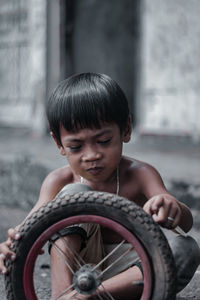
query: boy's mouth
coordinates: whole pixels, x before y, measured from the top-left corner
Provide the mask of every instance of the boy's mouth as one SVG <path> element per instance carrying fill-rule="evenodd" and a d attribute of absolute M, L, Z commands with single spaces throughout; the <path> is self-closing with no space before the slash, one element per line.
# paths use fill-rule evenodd
<path fill-rule="evenodd" d="M 104 168 L 100 167 L 93 167 L 88 169 L 87 168 L 87 172 L 93 175 L 95 175 L 99 174 L 102 170 Z"/>

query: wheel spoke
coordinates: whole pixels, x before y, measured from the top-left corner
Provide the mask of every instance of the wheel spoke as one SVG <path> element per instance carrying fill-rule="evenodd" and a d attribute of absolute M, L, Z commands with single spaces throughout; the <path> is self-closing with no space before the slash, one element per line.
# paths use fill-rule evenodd
<path fill-rule="evenodd" d="M 56 297 L 54 300 L 59 300 L 59 298 L 63 296 L 65 294 L 72 288 L 73 288 L 75 284 L 73 284 L 71 285 Z M 73 291 L 72 290 L 72 292 L 73 292 Z M 69 293 L 69 295 L 70 295 L 70 294 Z M 73 298 L 72 297 L 72 299 L 73 299 Z"/>
<path fill-rule="evenodd" d="M 95 298 L 102 300 L 104 300 L 98 292 L 95 296 L 94 294 Z"/>
<path fill-rule="evenodd" d="M 134 248 L 132 247 L 131 247 L 128 249 L 122 254 L 114 261 L 106 268 L 97 276 L 99 277 L 97 278 L 102 277 L 102 275 L 112 268 L 117 263 L 126 255 Z M 136 258 L 132 261 L 132 264 L 135 264 L 138 260 L 139 262 L 139 258 L 138 257 Z"/>
<path fill-rule="evenodd" d="M 83 263 L 81 264 L 86 264 L 84 260 L 82 258 L 77 252 L 77 251 L 73 249 L 74 248 L 70 246 L 68 242 L 67 242 L 65 238 L 63 238 L 61 239 L 65 241 L 64 242 L 67 248 L 74 254 L 74 258 L 77 263 L 77 264 L 80 268 L 82 265 L 80 264 Z M 81 260 L 81 263 L 80 262 Z"/>
<path fill-rule="evenodd" d="M 100 285 L 103 287 L 104 293 L 106 297 L 106 299 L 107 299 L 110 300 L 108 299 L 115 300 L 112 296 L 108 290 L 107 292 L 107 290 L 104 286 L 103 284 Z"/>
<path fill-rule="evenodd" d="M 77 252 L 77 251 L 73 249 L 66 240 L 66 239 L 60 236 L 60 238 L 63 242 L 66 247 L 71 253 L 73 256 L 73 261 L 71 261 L 72 263 L 76 268 L 79 268 L 83 265 L 81 264 L 85 264 L 85 262 L 82 258 Z M 65 263 L 73 274 L 74 274 L 70 265 L 69 264 L 65 259 L 67 258 L 69 262 L 69 260 L 71 260 L 71 257 L 65 252 L 55 243 L 51 242 L 52 246 L 56 249 L 60 256 L 64 259 Z"/>
<path fill-rule="evenodd" d="M 55 243 L 53 243 L 52 246 L 53 247 L 57 250 L 57 252 L 61 258 L 63 258 L 65 264 L 69 269 L 73 275 L 75 274 L 74 270 L 72 268 L 69 263 L 66 259 L 67 258 L 69 259 L 70 258 L 59 246 Z"/>
<path fill-rule="evenodd" d="M 96 265 L 95 266 L 92 270 L 93 272 L 95 270 L 101 265 L 114 253 L 124 244 L 125 240 L 124 240 L 118 245 L 107 255 Z"/>

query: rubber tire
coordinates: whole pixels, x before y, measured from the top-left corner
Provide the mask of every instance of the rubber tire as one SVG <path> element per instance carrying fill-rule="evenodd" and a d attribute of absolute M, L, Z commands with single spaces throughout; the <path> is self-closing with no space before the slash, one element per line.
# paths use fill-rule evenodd
<path fill-rule="evenodd" d="M 26 300 L 23 287 L 23 271 L 26 258 L 34 242 L 44 231 L 57 222 L 68 217 L 85 214 L 91 214 L 106 217 L 119 223 L 135 235 L 138 240 L 143 244 L 147 253 L 154 272 L 154 284 L 152 292 L 151 300 L 172 300 L 176 298 L 176 273 L 174 260 L 167 241 L 164 235 L 157 224 L 153 220 L 150 216 L 145 213 L 144 210 L 125 198 L 103 192 L 90 191 L 77 193 L 73 195 L 66 195 L 57 197 L 46 205 L 42 206 L 37 212 L 33 213 L 20 228 L 21 239 L 12 243 L 12 250 L 16 252 L 17 258 L 15 262 L 7 261 L 8 274 L 5 277 L 5 287 L 8 300 Z"/>

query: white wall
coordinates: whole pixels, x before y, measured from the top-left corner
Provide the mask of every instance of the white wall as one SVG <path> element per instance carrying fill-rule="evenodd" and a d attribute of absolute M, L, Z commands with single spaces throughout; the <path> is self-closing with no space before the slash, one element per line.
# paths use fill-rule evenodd
<path fill-rule="evenodd" d="M 200 0 L 144 0 L 142 16 L 142 47 L 141 58 L 142 62 L 141 85 L 141 91 L 139 109 L 140 118 L 139 129 L 139 133 L 152 134 L 189 135 L 196 139 L 200 139 L 200 17 Z"/>
<path fill-rule="evenodd" d="M 0 22 L 0 84 L 1 88 L 0 99 L 0 124 L 4 126 L 22 127 L 31 128 L 34 130 L 42 132 L 45 128 L 44 119 L 44 106 L 46 87 L 46 0 L 22 0 L 6 1 L 1 1 Z"/>

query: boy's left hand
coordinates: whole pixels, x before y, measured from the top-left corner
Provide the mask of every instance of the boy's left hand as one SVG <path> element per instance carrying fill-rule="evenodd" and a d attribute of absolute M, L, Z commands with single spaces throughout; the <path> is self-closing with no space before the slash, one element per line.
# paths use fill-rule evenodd
<path fill-rule="evenodd" d="M 179 205 L 177 200 L 172 196 L 168 194 L 160 194 L 155 196 L 154 196 L 147 201 L 143 207 L 144 210 L 150 215 L 151 215 L 155 222 L 159 223 L 162 226 L 169 229 L 173 229 L 177 227 L 179 223 L 181 216 L 181 210 L 180 205 Z"/>

